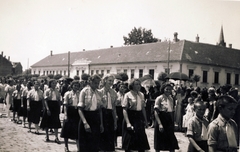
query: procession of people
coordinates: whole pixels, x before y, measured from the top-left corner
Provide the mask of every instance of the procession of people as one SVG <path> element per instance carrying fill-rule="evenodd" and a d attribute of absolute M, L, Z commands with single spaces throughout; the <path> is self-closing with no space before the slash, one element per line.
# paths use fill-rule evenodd
<path fill-rule="evenodd" d="M 97 74 L 85 76 L 84 80 L 63 81 L 52 79 L 43 81 L 33 80 L 35 81 L 27 80 L 21 81 L 3 77 L 1 78 L 0 87 L 0 106 L 7 111 L 6 115 L 1 114 L 1 118 L 4 116 L 14 123 L 21 124 L 25 128 L 29 128 L 26 132 L 38 135 L 40 129 L 45 130 L 46 136 L 44 142 L 50 142 L 49 131 L 53 132 L 55 136 L 54 143 L 61 144 L 60 140 L 63 138 L 65 147 L 62 151 L 69 152 L 68 141 L 70 139 L 75 140 L 78 151 L 83 152 L 96 152 L 115 151 L 116 148 L 122 148 L 125 152 L 136 151 L 142 152 L 153 148 L 156 152 L 163 151 L 174 151 L 180 148 L 174 132 L 182 132 L 189 140 L 188 152 L 193 152 L 198 151 L 205 152 L 213 152 L 217 151 L 226 152 L 237 152 L 239 148 L 239 143 L 240 117 L 239 112 L 240 106 L 238 93 L 238 89 L 231 86 L 227 86 L 205 88 L 177 85 L 168 81 L 153 85 L 151 84 L 142 84 L 140 79 L 134 78 L 126 82 L 119 80 L 115 83 L 115 74 L 107 74 L 101 77 Z M 147 135 L 145 131 L 146 128 L 154 128 L 154 146 L 150 147 Z M 117 138 L 122 136 L 122 144 L 117 146 Z M 64 113 L 64 118 L 63 122 L 60 121 L 60 113 Z M 9 117 L 11 112 L 13 112 L 13 118 Z M 35 126 L 32 132 L 32 122 Z M 61 128 L 60 136 L 58 131 Z"/>

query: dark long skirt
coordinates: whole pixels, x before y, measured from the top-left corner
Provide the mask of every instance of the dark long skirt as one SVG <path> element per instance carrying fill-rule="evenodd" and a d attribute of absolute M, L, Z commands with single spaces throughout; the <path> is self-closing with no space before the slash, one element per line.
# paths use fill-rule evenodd
<path fill-rule="evenodd" d="M 164 129 L 164 131 L 162 132 L 159 131 L 159 126 L 156 121 L 155 123 L 154 136 L 154 149 L 157 150 L 170 150 L 179 149 L 178 143 L 176 137 L 174 133 L 174 129 L 172 113 L 170 112 L 158 112 L 158 115 L 161 121 L 162 125 Z"/>
<path fill-rule="evenodd" d="M 103 151 L 115 151 L 114 136 L 114 123 L 113 114 L 113 110 L 108 109 L 104 109 L 103 107 L 102 111 L 103 121 L 104 132 L 100 134 L 100 149 Z"/>
<path fill-rule="evenodd" d="M 85 118 L 91 129 L 91 131 L 90 133 L 85 131 L 84 125 L 80 119 L 79 126 L 79 130 L 78 134 L 79 140 L 79 148 L 80 152 L 98 152 L 100 149 L 99 150 L 100 132 L 100 116 L 99 111 L 83 111 Z"/>
<path fill-rule="evenodd" d="M 125 120 L 123 120 L 123 128 L 122 133 L 123 131 L 122 138 L 122 148 L 126 150 L 149 150 L 150 148 L 147 137 L 145 131 L 145 123 L 142 111 L 127 110 L 129 111 L 127 111 L 129 119 L 129 120 L 131 124 L 134 128 L 134 131 L 130 130 L 127 129 L 127 126 Z"/>
<path fill-rule="evenodd" d="M 117 124 L 116 136 L 122 136 L 122 123 L 124 118 L 123 117 L 123 108 L 120 106 L 116 106 L 116 112 L 118 117 Z"/>
<path fill-rule="evenodd" d="M 27 101 L 26 97 L 23 97 L 23 107 L 20 108 L 18 112 L 18 116 L 28 117 L 27 116 Z"/>
<path fill-rule="evenodd" d="M 40 101 L 35 101 L 31 100 L 29 104 L 30 108 L 30 110 L 28 112 L 28 122 L 33 122 L 31 123 L 38 124 L 40 122 L 40 118 L 42 107 L 42 102 Z"/>
<path fill-rule="evenodd" d="M 52 115 L 48 116 L 46 108 L 43 113 L 43 117 L 41 122 L 40 124 L 40 128 L 44 129 L 47 128 L 55 128 L 53 129 L 61 128 L 61 124 L 59 116 L 60 112 L 60 105 L 58 101 L 47 100 L 49 101 L 47 101 L 49 109 L 51 113 L 51 114 Z"/>
<path fill-rule="evenodd" d="M 63 125 L 61 132 L 60 138 L 61 137 L 63 138 L 78 139 L 78 127 L 80 118 L 78 112 L 78 108 L 77 108 L 73 106 L 67 106 L 67 120 L 64 120 Z"/>
<path fill-rule="evenodd" d="M 13 107 L 13 112 L 18 112 L 21 106 L 21 99 L 13 99 L 13 104 L 14 102 Z"/>

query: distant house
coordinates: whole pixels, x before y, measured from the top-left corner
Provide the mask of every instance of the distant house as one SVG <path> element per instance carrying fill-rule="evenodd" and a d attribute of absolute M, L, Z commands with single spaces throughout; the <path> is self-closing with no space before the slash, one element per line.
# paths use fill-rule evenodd
<path fill-rule="evenodd" d="M 7 60 L 6 56 L 3 56 L 3 51 L 0 56 L 0 76 L 5 76 L 13 74 L 12 73 L 12 64 L 10 60 L 9 61 L 9 57 Z"/>
<path fill-rule="evenodd" d="M 7 60 L 6 56 L 3 56 L 3 51 L 0 56 L 0 76 L 5 76 L 10 75 L 14 76 L 12 75 L 17 75 L 22 73 L 22 66 L 20 62 L 12 62 L 11 63 L 10 58 L 9 56 Z"/>
<path fill-rule="evenodd" d="M 213 85 L 217 87 L 221 85 L 230 84 L 238 88 L 239 88 L 240 60 L 240 50 L 233 49 L 231 45 L 227 48 L 224 41 L 220 35 L 221 42 L 217 45 L 199 43 L 199 37 L 197 36 L 195 42 L 184 40 L 179 40 L 177 37 L 177 33 L 174 33 L 174 39 L 172 43 L 166 42 L 149 43 L 147 44 L 118 47 L 112 47 L 104 49 L 66 53 L 53 55 L 51 50 L 50 55 L 31 66 L 32 70 L 32 74 L 46 75 L 51 74 L 57 74 L 68 75 L 68 70 L 71 77 L 84 73 L 88 73 L 91 75 L 96 73 L 100 74 L 126 72 L 130 78 L 139 78 L 146 74 L 151 74 L 155 80 L 160 72 L 167 72 L 169 67 L 170 72 L 182 72 L 188 75 L 189 77 L 194 74 L 200 75 L 201 79 L 198 85 L 204 87 L 209 87 Z"/>
<path fill-rule="evenodd" d="M 22 66 L 20 62 L 12 62 L 12 75 L 15 75 L 22 74 L 23 70 L 22 72 Z"/>

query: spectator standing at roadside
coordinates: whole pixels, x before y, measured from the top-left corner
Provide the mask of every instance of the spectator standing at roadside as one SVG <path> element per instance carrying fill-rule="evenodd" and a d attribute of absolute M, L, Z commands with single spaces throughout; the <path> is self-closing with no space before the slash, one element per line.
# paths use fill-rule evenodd
<path fill-rule="evenodd" d="M 182 131 L 182 127 L 183 115 L 183 101 L 186 96 L 185 88 L 179 87 L 178 89 L 177 87 L 176 96 L 176 108 L 174 116 L 175 120 L 175 124 L 176 123 L 178 127 L 178 131 Z"/>
<path fill-rule="evenodd" d="M 205 117 L 204 119 L 204 114 L 206 109 L 206 105 L 201 101 L 198 101 L 194 103 L 194 110 L 196 114 L 194 117 L 190 118 L 187 129 L 187 133 L 186 134 L 189 140 L 188 152 L 208 152 L 208 148 L 207 141 L 208 137 L 207 136 L 207 128 L 209 124 L 208 120 Z"/>
<path fill-rule="evenodd" d="M 226 152 L 237 152 L 237 133 L 238 135 L 237 129 L 237 125 L 235 121 L 231 119 L 234 116 L 236 107 L 237 105 L 237 101 L 231 96 L 227 95 L 223 95 L 218 98 L 217 105 L 218 110 L 219 108 L 219 113 L 218 117 L 209 124 L 208 131 L 208 142 L 209 152 L 223 151 Z"/>

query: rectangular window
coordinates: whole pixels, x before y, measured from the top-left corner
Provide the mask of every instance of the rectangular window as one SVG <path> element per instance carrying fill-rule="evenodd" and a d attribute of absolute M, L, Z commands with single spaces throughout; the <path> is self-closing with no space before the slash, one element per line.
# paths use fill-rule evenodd
<path fill-rule="evenodd" d="M 40 76 L 40 71 L 38 73 Z"/>
<path fill-rule="evenodd" d="M 34 73 L 35 75 L 35 70 Z"/>
<path fill-rule="evenodd" d="M 50 75 L 52 72 L 53 71 L 50 71 Z"/>
<path fill-rule="evenodd" d="M 64 77 L 66 75 L 66 71 L 64 69 Z"/>
<path fill-rule="evenodd" d="M 79 76 L 79 70 L 76 70 L 76 75 Z"/>
<path fill-rule="evenodd" d="M 58 71 L 56 71 L 56 74 L 58 74 Z"/>
<path fill-rule="evenodd" d="M 110 70 L 107 70 L 107 74 L 111 73 L 110 72 Z"/>
<path fill-rule="evenodd" d="M 128 74 L 127 73 L 127 69 L 124 69 L 124 73 Z"/>
<path fill-rule="evenodd" d="M 143 69 L 139 69 L 139 78 L 143 77 Z"/>
<path fill-rule="evenodd" d="M 219 72 L 215 72 L 214 75 L 214 83 L 219 83 Z"/>
<path fill-rule="evenodd" d="M 154 80 L 154 69 L 149 69 L 149 73 L 152 77 Z"/>
<path fill-rule="evenodd" d="M 134 78 L 134 69 L 131 69 L 131 79 Z"/>
<path fill-rule="evenodd" d="M 101 70 L 101 74 L 104 75 L 104 70 Z"/>
<path fill-rule="evenodd" d="M 227 73 L 227 80 L 226 84 L 231 84 L 231 73 Z"/>
<path fill-rule="evenodd" d="M 48 72 L 47 70 L 47 74 L 48 76 Z"/>
<path fill-rule="evenodd" d="M 82 74 L 86 71 L 82 70 Z"/>
<path fill-rule="evenodd" d="M 45 75 L 45 71 L 43 71 L 43 75 Z"/>
<path fill-rule="evenodd" d="M 208 75 L 208 71 L 203 71 L 203 82 L 206 83 L 207 83 Z"/>
<path fill-rule="evenodd" d="M 235 74 L 235 85 L 239 85 L 239 74 Z"/>
<path fill-rule="evenodd" d="M 62 71 L 60 71 L 60 75 L 62 75 Z"/>
<path fill-rule="evenodd" d="M 99 70 L 96 70 L 96 74 L 99 74 Z"/>
<path fill-rule="evenodd" d="M 91 70 L 91 75 L 93 75 L 94 74 L 94 70 Z"/>
<path fill-rule="evenodd" d="M 193 69 L 189 69 L 189 74 L 188 75 L 190 79 L 191 77 L 194 73 L 194 70 Z"/>
<path fill-rule="evenodd" d="M 53 76 L 55 73 L 55 71 L 53 71 Z"/>

